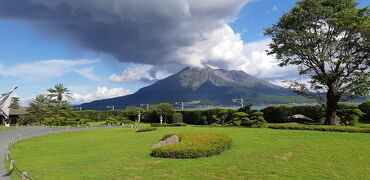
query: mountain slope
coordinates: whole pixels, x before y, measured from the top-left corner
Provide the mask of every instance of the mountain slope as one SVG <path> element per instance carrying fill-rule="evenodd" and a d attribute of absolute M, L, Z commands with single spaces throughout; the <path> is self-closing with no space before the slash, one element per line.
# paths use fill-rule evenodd
<path fill-rule="evenodd" d="M 236 105 L 230 100 L 234 98 L 243 98 L 246 103 L 257 104 L 270 104 L 307 102 L 307 99 L 299 96 L 288 90 L 265 81 L 250 75 L 242 71 L 230 71 L 219 69 L 214 69 L 208 67 L 204 68 L 186 68 L 182 71 L 141 89 L 135 93 L 130 95 L 109 99 L 100 100 L 87 103 L 81 105 L 83 109 L 91 109 L 102 110 L 106 109 L 106 106 L 114 105 L 118 109 L 122 109 L 126 106 L 132 105 L 149 104 L 154 104 L 164 102 L 172 103 L 181 101 L 185 102 L 200 101 L 199 104 L 208 105 Z"/>

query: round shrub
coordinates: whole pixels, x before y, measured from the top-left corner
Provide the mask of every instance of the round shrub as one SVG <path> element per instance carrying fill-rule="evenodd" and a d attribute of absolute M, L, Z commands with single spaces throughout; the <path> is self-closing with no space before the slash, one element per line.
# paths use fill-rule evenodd
<path fill-rule="evenodd" d="M 183 123 L 183 115 L 180 113 L 174 113 L 172 117 L 172 123 Z"/>
<path fill-rule="evenodd" d="M 179 137 L 180 141 L 179 143 L 167 145 L 155 148 L 152 150 L 151 155 L 155 157 L 172 158 L 184 159 L 188 158 L 192 158 L 207 157 L 219 154 L 224 151 L 230 148 L 231 144 L 231 139 L 225 135 L 212 133 L 188 132 L 181 133 L 175 133 L 168 135 L 164 136 L 163 139 L 170 136 L 175 135 Z"/>
<path fill-rule="evenodd" d="M 145 127 L 143 128 L 138 129 L 134 132 L 138 133 L 141 132 L 145 132 L 157 130 L 157 128 L 153 127 Z"/>
<path fill-rule="evenodd" d="M 369 122 L 370 120 L 370 99 L 368 100 L 367 100 L 361 104 L 360 103 L 359 108 L 364 114 L 365 112 L 365 115 L 361 117 L 361 121 L 365 121 Z"/>

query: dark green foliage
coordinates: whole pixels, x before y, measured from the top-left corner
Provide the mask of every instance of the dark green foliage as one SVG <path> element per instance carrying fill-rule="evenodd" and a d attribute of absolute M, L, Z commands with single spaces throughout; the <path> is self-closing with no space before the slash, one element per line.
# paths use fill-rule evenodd
<path fill-rule="evenodd" d="M 170 135 L 166 135 L 163 139 L 175 135 L 179 137 L 180 141 L 179 143 L 167 145 L 156 148 L 152 150 L 151 155 L 155 157 L 172 158 L 184 159 L 188 158 L 192 158 L 207 157 L 219 154 L 224 151 L 230 148 L 232 140 L 225 135 L 212 133 L 205 133 L 185 132 L 183 133 L 174 133 Z"/>
<path fill-rule="evenodd" d="M 307 130 L 324 131 L 328 131 L 345 132 L 349 132 L 366 133 L 370 133 L 370 128 L 363 128 L 348 126 L 335 126 L 317 125 L 312 125 L 294 124 L 271 124 L 267 127 L 274 129 L 282 129 L 301 130 Z"/>
<path fill-rule="evenodd" d="M 145 127 L 143 128 L 138 129 L 134 132 L 138 133 L 141 132 L 145 132 L 157 130 L 157 128 L 153 127 Z"/>
<path fill-rule="evenodd" d="M 254 111 L 256 112 L 250 112 L 253 114 L 248 114 L 244 112 L 238 112 L 234 113 L 232 121 L 228 122 L 228 125 L 241 126 L 251 127 L 258 128 L 265 127 L 267 126 L 267 122 L 265 120 L 263 116 L 263 112 L 259 111 Z"/>
<path fill-rule="evenodd" d="M 294 119 L 289 118 L 292 117 L 290 116 L 297 114 L 301 114 L 312 119 L 313 119 L 315 124 L 320 124 L 320 120 L 324 117 L 325 117 L 325 112 L 322 106 L 317 105 L 315 106 L 295 106 L 284 105 L 280 106 L 269 106 L 261 110 L 264 114 L 264 117 L 268 123 L 277 123 L 294 122 Z"/>
<path fill-rule="evenodd" d="M 153 127 L 177 127 L 186 126 L 186 124 L 184 123 L 179 123 L 167 124 L 153 123 L 150 125 Z"/>
<path fill-rule="evenodd" d="M 181 113 L 174 113 L 172 117 L 172 123 L 183 123 L 183 117 Z"/>
<path fill-rule="evenodd" d="M 319 105 L 314 105 L 316 106 L 293 106 L 291 110 L 291 115 L 297 114 L 301 114 L 314 120 L 314 123 L 319 124 L 320 124 L 320 120 L 325 117 L 325 111 L 323 107 Z"/>
<path fill-rule="evenodd" d="M 370 99 L 368 100 L 367 100 L 361 104 L 359 105 L 359 109 L 364 113 L 366 114 L 362 116 L 360 120 L 364 122 L 370 122 Z"/>
<path fill-rule="evenodd" d="M 174 112 L 173 107 L 173 105 L 166 103 L 163 103 L 159 104 L 152 105 L 148 108 L 150 109 L 146 111 L 144 117 L 145 115 L 145 122 L 149 122 L 156 123 L 160 122 L 160 118 L 162 115 L 163 119 L 163 123 L 169 123 L 171 120 L 172 116 Z"/>
<path fill-rule="evenodd" d="M 180 111 L 176 111 L 183 115 L 183 121 L 188 124 L 201 125 L 207 125 L 215 123 L 220 123 L 224 122 L 225 123 L 231 121 L 233 117 L 233 114 L 238 110 L 232 109 L 211 109 L 207 110 L 194 110 Z"/>
<path fill-rule="evenodd" d="M 129 120 L 133 121 L 137 121 L 137 119 L 140 111 L 141 114 L 142 113 L 144 112 L 144 109 L 134 106 L 129 106 L 123 111 L 125 118 L 126 116 Z M 141 117 L 142 120 L 145 118 Z"/>
<path fill-rule="evenodd" d="M 364 114 L 360 109 L 358 109 L 359 106 L 355 104 L 351 104 L 341 103 L 339 104 L 338 105 L 338 112 L 337 114 L 340 118 L 342 126 L 343 125 L 348 125 L 352 126 L 357 124 L 359 120 Z"/>
<path fill-rule="evenodd" d="M 292 113 L 292 107 L 294 106 L 283 105 L 281 106 L 269 106 L 260 111 L 262 111 L 264 113 L 264 117 L 267 122 L 272 123 L 278 123 L 289 122 L 292 120 L 288 117 L 290 116 L 294 113 Z"/>
<path fill-rule="evenodd" d="M 291 65 L 298 66 L 299 74 L 309 76 L 310 78 L 310 87 L 296 81 L 291 82 L 290 88 L 302 95 L 315 99 L 321 104 L 326 104 L 326 119 L 325 124 L 330 125 L 334 125 L 338 123 L 336 114 L 337 106 L 339 101 L 366 95 L 369 94 L 370 80 L 370 55 L 369 51 L 370 47 L 370 35 L 369 30 L 370 22 L 369 13 L 370 15 L 369 7 L 357 8 L 358 3 L 354 0 L 300 0 L 295 7 L 281 17 L 278 22 L 265 30 L 265 34 L 272 37 L 272 41 L 269 46 L 268 55 L 274 55 L 278 60 L 280 66 L 286 66 Z"/>

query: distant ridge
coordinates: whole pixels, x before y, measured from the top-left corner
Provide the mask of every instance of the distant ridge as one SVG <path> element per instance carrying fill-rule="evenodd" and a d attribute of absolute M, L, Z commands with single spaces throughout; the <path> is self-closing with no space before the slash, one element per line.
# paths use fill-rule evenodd
<path fill-rule="evenodd" d="M 241 71 L 229 71 L 222 69 L 213 69 L 209 67 L 201 68 L 192 68 L 188 67 L 177 73 L 172 75 L 149 86 L 145 87 L 130 95 L 109 99 L 99 100 L 80 105 L 83 109 L 106 110 L 106 106 L 114 105 L 118 109 L 122 109 L 127 106 L 145 104 L 155 104 L 164 102 L 173 103 L 181 101 L 186 102 L 199 102 L 198 105 L 236 105 L 230 100 L 234 98 L 243 98 L 247 103 L 254 104 L 273 104 L 296 103 L 308 102 L 308 100 L 296 94 L 285 88 L 280 87 Z"/>

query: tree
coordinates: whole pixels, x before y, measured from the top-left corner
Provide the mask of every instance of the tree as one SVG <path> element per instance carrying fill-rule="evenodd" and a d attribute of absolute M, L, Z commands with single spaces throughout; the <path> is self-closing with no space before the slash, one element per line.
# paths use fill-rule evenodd
<path fill-rule="evenodd" d="M 67 87 L 66 87 L 62 84 L 58 84 L 54 86 L 54 90 L 53 88 L 51 88 L 47 90 L 50 94 L 47 95 L 52 99 L 53 103 L 54 101 L 58 106 L 62 106 L 67 104 L 66 101 L 62 101 L 66 98 L 69 99 L 73 99 Z"/>
<path fill-rule="evenodd" d="M 138 117 L 139 113 L 143 113 L 145 111 L 143 110 L 145 109 L 134 106 L 129 106 L 124 110 L 124 114 L 129 120 L 134 121 L 136 121 Z"/>
<path fill-rule="evenodd" d="M 14 109 L 20 109 L 20 103 L 19 105 L 20 99 L 21 98 L 16 97 L 12 97 L 11 102 L 11 108 Z"/>
<path fill-rule="evenodd" d="M 148 112 L 149 114 L 153 114 L 155 117 L 160 118 L 161 115 L 164 119 L 165 123 L 167 123 L 169 118 L 172 117 L 173 112 L 174 114 L 173 105 L 166 103 L 159 103 L 161 104 L 151 105 L 149 108 Z M 152 115 L 151 117 L 153 117 Z"/>
<path fill-rule="evenodd" d="M 295 81 L 291 82 L 290 87 L 304 95 L 314 98 L 320 102 L 324 102 L 326 106 L 326 119 L 325 124 L 332 125 L 338 123 L 338 118 L 336 114 L 338 103 L 340 101 L 369 94 L 370 80 L 370 39 L 370 26 L 369 7 L 357 8 L 358 3 L 353 0 L 302 0 L 297 2 L 296 6 L 289 12 L 283 15 L 277 23 L 270 28 L 265 29 L 265 34 L 271 36 L 272 40 L 267 51 L 269 55 L 275 55 L 279 62 L 280 66 L 294 65 L 298 67 L 300 75 L 310 76 L 310 87 Z"/>

